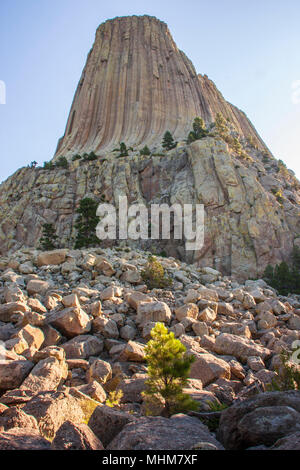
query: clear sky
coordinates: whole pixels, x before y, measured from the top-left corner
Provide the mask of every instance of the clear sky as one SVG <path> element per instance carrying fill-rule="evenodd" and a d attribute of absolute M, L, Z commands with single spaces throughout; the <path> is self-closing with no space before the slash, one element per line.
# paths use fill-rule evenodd
<path fill-rule="evenodd" d="M 40 164 L 52 158 L 59 137 L 63 135 L 73 96 L 89 51 L 92 46 L 97 26 L 106 20 L 117 16 L 150 14 L 166 22 L 179 48 L 184 51 L 194 64 L 198 73 L 207 74 L 215 83 L 226 99 L 245 111 L 276 158 L 284 160 L 289 168 L 293 169 L 300 179 L 300 151 L 299 147 L 300 125 L 300 0 L 180 0 L 0 0 L 0 103 L 3 98 L 3 81 L 6 86 L 6 104 L 0 104 L 0 182 L 19 168 L 35 160 Z"/>

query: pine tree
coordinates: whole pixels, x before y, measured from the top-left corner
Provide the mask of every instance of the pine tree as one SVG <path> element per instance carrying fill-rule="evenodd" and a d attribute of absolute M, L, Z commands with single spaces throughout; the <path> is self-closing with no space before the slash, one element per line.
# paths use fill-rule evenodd
<path fill-rule="evenodd" d="M 53 224 L 49 224 L 45 223 L 42 227 L 42 236 L 40 239 L 40 243 L 42 250 L 47 251 L 53 250 L 53 249 L 57 248 L 57 244 L 56 241 L 58 237 L 57 237 Z"/>
<path fill-rule="evenodd" d="M 96 213 L 98 205 L 97 202 L 90 198 L 85 198 L 80 201 L 80 205 L 76 212 L 80 215 L 79 216 L 75 224 L 75 228 L 77 229 L 77 234 L 75 244 L 75 249 L 86 248 L 99 245 L 100 241 L 97 237 L 96 232 L 96 228 L 99 221 L 100 220 Z"/>
<path fill-rule="evenodd" d="M 175 339 L 173 331 L 169 333 L 163 323 L 157 323 L 151 332 L 151 339 L 145 347 L 147 365 L 148 367 L 148 378 L 146 382 L 146 389 L 143 395 L 153 403 L 164 401 L 164 408 L 161 415 L 168 417 L 175 413 L 198 409 L 198 404 L 190 396 L 183 393 L 183 388 L 187 386 L 188 379 L 191 365 L 195 359 L 193 355 L 187 355 L 185 346 L 177 339 Z"/>
<path fill-rule="evenodd" d="M 166 150 L 170 150 L 176 147 L 177 146 L 177 142 L 174 141 L 172 134 L 168 131 L 166 131 L 164 135 L 162 143 L 162 147 L 166 149 Z"/>

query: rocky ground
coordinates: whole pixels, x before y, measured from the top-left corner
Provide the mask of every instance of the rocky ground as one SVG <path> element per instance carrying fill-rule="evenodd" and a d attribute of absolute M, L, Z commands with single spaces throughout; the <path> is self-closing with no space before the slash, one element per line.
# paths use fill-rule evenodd
<path fill-rule="evenodd" d="M 113 249 L 59 250 L 45 253 L 32 249 L 23 249 L 0 259 L 0 334 L 2 357 L 0 367 L 0 449 L 113 449 L 117 450 L 158 449 L 300 449 L 300 391 L 276 392 L 265 391 L 277 374 L 282 350 L 292 351 L 292 343 L 300 339 L 300 296 L 281 297 L 262 280 L 248 281 L 242 284 L 210 268 L 198 268 L 170 258 L 158 258 L 174 281 L 170 288 L 148 290 L 141 277 L 141 272 L 147 262 L 148 253 L 118 247 Z M 181 414 L 168 419 L 160 416 L 145 416 L 145 405 L 142 394 L 147 374 L 143 347 L 150 338 L 150 332 L 156 321 L 164 322 L 196 358 L 191 370 L 189 385 L 186 390 L 200 405 L 199 413 Z M 111 408 L 105 404 L 110 392 L 122 389 L 123 396 L 119 407 Z"/>

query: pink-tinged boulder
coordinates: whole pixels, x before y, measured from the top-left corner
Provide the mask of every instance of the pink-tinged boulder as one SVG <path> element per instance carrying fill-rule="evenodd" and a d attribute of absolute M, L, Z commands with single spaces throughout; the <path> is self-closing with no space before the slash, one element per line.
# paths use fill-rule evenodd
<path fill-rule="evenodd" d="M 271 355 L 271 351 L 250 339 L 247 338 L 226 333 L 222 333 L 217 337 L 215 342 L 214 349 L 218 354 L 227 355 L 231 355 L 239 359 L 243 362 L 246 362 L 249 356 L 258 356 L 264 359 Z"/>
<path fill-rule="evenodd" d="M 65 351 L 67 359 L 86 359 L 92 356 L 97 356 L 103 351 L 104 345 L 103 341 L 95 336 L 89 335 L 80 335 L 63 344 L 62 347 Z"/>
<path fill-rule="evenodd" d="M 36 394 L 43 392 L 52 391 L 56 391 L 61 382 L 67 378 L 68 370 L 67 364 L 63 361 L 59 361 L 54 357 L 48 357 L 48 358 L 41 360 L 32 370 L 28 377 L 24 381 L 19 389 L 32 392 Z"/>
<path fill-rule="evenodd" d="M 92 323 L 93 332 L 96 333 L 100 333 L 106 338 L 115 338 L 115 339 L 119 337 L 119 332 L 117 324 L 113 319 L 109 318 L 101 317 L 97 317 L 99 318 L 94 319 Z"/>
<path fill-rule="evenodd" d="M 40 295 L 44 295 L 49 288 L 50 287 L 49 282 L 38 279 L 33 279 L 35 280 L 30 280 L 27 285 L 27 291 L 29 295 L 40 294 Z"/>
<path fill-rule="evenodd" d="M 67 420 L 58 430 L 54 439 L 52 442 L 51 447 L 52 450 L 91 450 L 89 451 L 98 450 L 105 450 L 101 442 L 89 427 L 85 424 L 75 424 Z"/>
<path fill-rule="evenodd" d="M 232 315 L 234 314 L 234 310 L 233 306 L 229 303 L 223 302 L 219 302 L 217 305 L 217 313 L 221 315 Z"/>
<path fill-rule="evenodd" d="M 215 311 L 209 307 L 207 307 L 199 313 L 198 318 L 200 320 L 209 323 L 213 322 L 216 319 L 217 315 Z"/>
<path fill-rule="evenodd" d="M 290 450 L 300 450 L 300 431 L 292 434 L 290 434 L 286 437 L 280 439 L 270 448 L 268 449 L 273 450 L 279 450 L 283 451 Z"/>
<path fill-rule="evenodd" d="M 95 270 L 96 270 L 104 274 L 105 276 L 110 277 L 114 274 L 115 274 L 115 271 L 112 265 L 106 260 L 101 257 L 97 258 L 96 258 L 94 266 Z"/>
<path fill-rule="evenodd" d="M 23 429 L 15 428 L 8 431 L 0 433 L 0 451 L 5 450 L 50 450 L 50 442 L 43 438 L 38 431 L 30 429 Z"/>
<path fill-rule="evenodd" d="M 196 304 L 192 303 L 188 303 L 176 309 L 175 312 L 176 319 L 180 322 L 182 319 L 187 317 L 190 318 L 197 319 L 199 313 L 199 309 Z"/>
<path fill-rule="evenodd" d="M 135 291 L 133 292 L 131 292 L 125 295 L 125 299 L 128 304 L 133 308 L 136 310 L 137 310 L 139 304 L 143 302 L 151 302 L 154 300 L 151 297 L 141 292 Z"/>
<path fill-rule="evenodd" d="M 37 349 L 37 350 L 41 347 L 44 342 L 45 338 L 44 334 L 42 330 L 29 324 L 28 324 L 20 330 L 14 337 L 17 338 L 24 339 L 30 348 Z"/>
<path fill-rule="evenodd" d="M 18 314 L 21 313 L 25 313 L 28 309 L 27 305 L 24 302 L 18 301 L 14 302 L 10 302 L 5 304 L 1 304 L 0 307 L 0 321 L 6 322 L 10 322 L 13 320 L 13 316 Z"/>
<path fill-rule="evenodd" d="M 211 354 L 208 353 L 204 354 L 195 354 L 195 362 L 191 365 L 190 378 L 200 379 L 204 386 L 209 384 L 220 378 L 224 378 L 229 379 L 231 375 L 230 367 L 228 363 L 221 359 Z"/>
<path fill-rule="evenodd" d="M 76 307 L 72 307 L 63 310 L 52 315 L 49 321 L 52 325 L 60 331 L 68 338 L 73 338 L 73 337 L 87 333 L 91 330 L 91 321 L 89 317 L 81 308 Z"/>
<path fill-rule="evenodd" d="M 15 428 L 20 428 L 33 429 L 38 430 L 38 424 L 36 420 L 33 416 L 28 415 L 21 409 L 17 407 L 12 407 L 6 409 L 0 416 L 0 428 L 3 427 L 5 431 Z"/>
<path fill-rule="evenodd" d="M 143 344 L 132 341 L 128 341 L 127 345 L 126 346 L 122 351 L 120 355 L 120 361 L 142 362 L 145 360 L 145 356 L 144 345 L 141 345 Z"/>
<path fill-rule="evenodd" d="M 217 437 L 228 450 L 237 450 L 263 444 L 269 446 L 273 444 L 279 439 L 299 431 L 300 425 L 300 395 L 298 391 L 287 391 L 285 392 L 267 392 L 256 395 L 252 398 L 243 401 L 239 401 L 227 409 L 222 412 Z"/>
<path fill-rule="evenodd" d="M 96 359 L 92 364 L 86 374 L 88 383 L 89 382 L 91 382 L 95 380 L 101 384 L 103 384 L 112 378 L 112 369 L 110 363 L 100 359 Z"/>
<path fill-rule="evenodd" d="M 37 266 L 42 267 L 40 266 L 51 265 L 59 265 L 65 262 L 66 257 L 68 250 L 64 249 L 57 249 L 59 250 L 48 251 L 40 253 L 37 258 Z"/>
<path fill-rule="evenodd" d="M 0 391 L 12 390 L 19 387 L 27 376 L 34 365 L 33 362 L 25 360 L 2 360 L 0 364 Z"/>
<path fill-rule="evenodd" d="M 53 438 L 60 427 L 67 419 L 75 423 L 80 423 L 84 422 L 85 416 L 81 406 L 80 401 L 65 391 L 66 392 L 48 392 L 34 396 L 31 400 L 27 402 L 23 408 L 23 410 L 26 414 L 34 416 L 37 420 L 39 424 L 39 428 L 43 431 L 44 435 Z"/>
<path fill-rule="evenodd" d="M 171 311 L 168 305 L 164 302 L 156 301 L 151 302 L 143 302 L 139 303 L 137 310 L 137 322 L 141 324 L 146 323 L 150 321 L 157 322 L 169 323 L 172 316 Z"/>
<path fill-rule="evenodd" d="M 47 312 L 47 310 L 43 304 L 37 299 L 33 298 L 29 298 L 27 302 L 28 307 L 34 312 L 36 312 L 42 314 Z"/>
<path fill-rule="evenodd" d="M 251 337 L 251 332 L 249 328 L 246 324 L 235 322 L 228 322 L 230 323 L 225 323 L 221 328 L 221 332 L 224 333 L 228 333 L 233 334 L 239 336 L 243 336 L 250 339 Z"/>
<path fill-rule="evenodd" d="M 129 414 L 104 405 L 99 405 L 95 410 L 89 420 L 88 425 L 105 447 L 118 435 L 127 424 L 136 420 L 137 419 Z"/>
<path fill-rule="evenodd" d="M 149 417 L 141 418 L 126 425 L 123 429 L 108 446 L 108 450 L 188 450 L 200 442 L 212 444 L 216 450 L 223 450 L 222 446 L 209 431 L 207 427 L 196 418 L 181 414 L 171 416 L 171 419 L 160 417 Z"/>

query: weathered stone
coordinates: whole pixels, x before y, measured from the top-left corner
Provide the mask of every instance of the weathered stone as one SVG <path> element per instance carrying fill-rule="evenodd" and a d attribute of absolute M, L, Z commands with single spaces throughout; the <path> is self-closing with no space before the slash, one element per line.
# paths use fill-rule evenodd
<path fill-rule="evenodd" d="M 125 425 L 136 420 L 129 414 L 109 407 L 104 405 L 97 407 L 93 413 L 88 423 L 89 428 L 92 430 L 105 447 L 121 432 Z"/>
<path fill-rule="evenodd" d="M 96 359 L 93 363 L 87 373 L 87 379 L 90 383 L 91 382 L 95 380 L 101 384 L 103 384 L 110 379 L 111 379 L 112 375 L 112 370 L 111 365 L 107 362 L 100 359 Z"/>
<path fill-rule="evenodd" d="M 90 335 L 80 335 L 63 344 L 62 347 L 65 351 L 67 359 L 73 359 L 78 358 L 85 359 L 91 356 L 98 356 L 103 350 L 104 346 L 103 341 L 94 336 Z"/>
<path fill-rule="evenodd" d="M 213 322 L 216 318 L 216 312 L 209 307 L 207 307 L 199 313 L 198 318 L 200 320 L 209 323 Z"/>
<path fill-rule="evenodd" d="M 143 302 L 139 303 L 137 310 L 137 322 L 141 324 L 151 321 L 156 322 L 160 322 L 169 323 L 171 319 L 171 311 L 168 305 L 164 302 L 157 302 Z"/>
<path fill-rule="evenodd" d="M 50 442 L 43 438 L 38 431 L 31 429 L 23 429 L 15 428 L 8 431 L 0 433 L 0 450 L 24 450 L 50 450 Z"/>
<path fill-rule="evenodd" d="M 90 396 L 91 398 L 100 403 L 104 403 L 106 401 L 107 395 L 105 391 L 98 381 L 93 381 L 89 383 L 78 387 L 78 390 L 86 395 Z"/>
<path fill-rule="evenodd" d="M 63 297 L 61 301 L 66 308 L 75 307 L 80 308 L 80 303 L 77 295 L 73 293 L 67 296 Z"/>
<path fill-rule="evenodd" d="M 258 444 L 273 445 L 279 438 L 297 431 L 300 422 L 299 418 L 300 406 L 300 397 L 298 391 L 288 391 L 286 392 L 268 392 L 257 395 L 252 398 L 235 404 L 223 412 L 220 421 L 217 437 L 223 444 L 226 449 L 243 449 Z M 249 423 L 246 419 L 249 418 Z"/>
<path fill-rule="evenodd" d="M 182 319 L 187 317 L 197 319 L 199 312 L 198 306 L 193 303 L 188 303 L 176 309 L 175 312 L 176 319 L 180 322 Z"/>
<path fill-rule="evenodd" d="M 22 410 L 27 414 L 34 416 L 37 420 L 39 424 L 39 427 L 43 434 L 53 438 L 61 425 L 67 420 L 69 420 L 75 423 L 82 423 L 84 420 L 84 414 L 80 405 L 80 401 L 68 393 L 66 392 L 48 392 L 50 393 L 39 394 L 26 403 Z"/>
<path fill-rule="evenodd" d="M 254 342 L 254 341 L 247 338 L 226 333 L 221 333 L 216 339 L 214 347 L 214 350 L 219 354 L 231 355 L 239 359 L 244 362 L 246 362 L 249 356 L 258 356 L 264 359 L 271 355 L 271 351 Z"/>
<path fill-rule="evenodd" d="M 145 356 L 144 345 L 141 344 L 133 341 L 128 341 L 127 345 L 126 346 L 123 350 L 120 355 L 120 360 L 123 361 L 142 362 L 145 360 Z"/>
<path fill-rule="evenodd" d="M 46 293 L 46 292 L 49 288 L 50 287 L 48 282 L 47 281 L 43 281 L 38 279 L 33 279 L 35 280 L 30 280 L 27 285 L 27 290 L 29 295 L 40 294 L 42 295 Z"/>
<path fill-rule="evenodd" d="M 192 324 L 192 328 L 194 332 L 197 336 L 201 336 L 208 335 L 209 332 L 207 324 L 204 322 L 200 322 L 198 321 Z"/>
<path fill-rule="evenodd" d="M 28 415 L 21 409 L 16 407 L 12 407 L 6 409 L 0 416 L 0 428 L 3 427 L 5 431 L 15 428 L 20 428 L 33 429 L 38 430 L 38 424 L 36 420 L 33 416 Z"/>
<path fill-rule="evenodd" d="M 136 329 L 129 325 L 124 325 L 120 330 L 120 337 L 125 340 L 127 341 L 132 340 L 134 339 L 137 333 Z"/>
<path fill-rule="evenodd" d="M 52 391 L 56 391 L 62 380 L 66 379 L 68 370 L 67 366 L 65 362 L 60 362 L 54 357 L 49 357 L 42 360 L 33 368 L 31 372 L 21 385 L 20 390 L 28 390 L 36 394 L 43 392 Z"/>
<path fill-rule="evenodd" d="M 11 390 L 19 387 L 30 371 L 34 365 L 31 361 L 21 360 L 2 360 L 0 366 L 0 390 L 2 391 Z"/>
<path fill-rule="evenodd" d="M 22 302 L 18 301 L 16 302 L 11 302 L 1 305 L 0 306 L 0 321 L 7 322 L 8 322 L 12 321 L 13 315 L 14 315 L 20 312 L 25 313 L 28 309 L 28 308 L 26 304 Z"/>
<path fill-rule="evenodd" d="M 117 325 L 115 321 L 109 318 L 101 317 L 99 317 L 94 320 L 92 324 L 94 334 L 95 333 L 101 333 L 104 337 L 109 338 L 118 338 L 119 336 L 119 331 Z"/>

